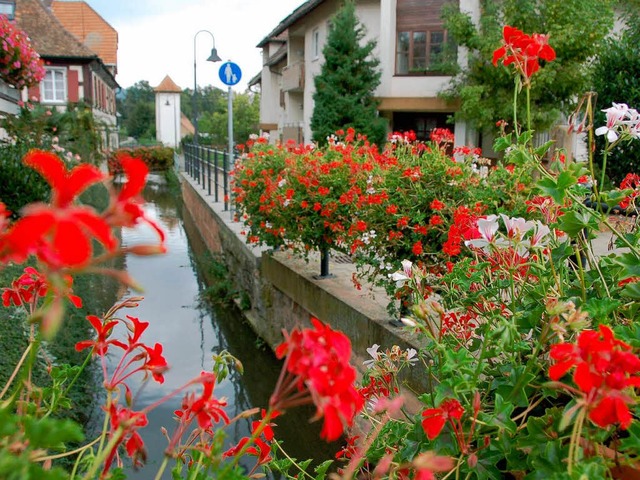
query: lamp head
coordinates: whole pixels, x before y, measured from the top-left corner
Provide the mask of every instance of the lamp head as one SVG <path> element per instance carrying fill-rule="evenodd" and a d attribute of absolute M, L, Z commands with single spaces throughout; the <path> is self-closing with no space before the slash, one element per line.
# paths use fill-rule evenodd
<path fill-rule="evenodd" d="M 214 62 L 221 61 L 221 59 L 218 55 L 217 53 L 217 49 L 215 47 L 213 48 L 212 48 L 210 56 L 207 59 L 207 61 Z"/>

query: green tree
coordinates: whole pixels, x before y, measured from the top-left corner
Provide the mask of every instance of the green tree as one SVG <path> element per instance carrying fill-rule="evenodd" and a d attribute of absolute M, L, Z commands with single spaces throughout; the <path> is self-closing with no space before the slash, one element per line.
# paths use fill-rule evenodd
<path fill-rule="evenodd" d="M 593 89 L 597 94 L 597 102 L 594 122 L 596 127 L 604 125 L 606 121 L 603 109 L 610 107 L 614 103 L 625 103 L 633 108 L 640 109 L 640 20 L 637 11 L 640 2 L 635 2 L 635 11 L 630 11 L 626 17 L 627 27 L 620 36 L 607 39 L 605 48 L 601 51 L 595 63 Z M 640 173 L 640 150 L 633 143 L 621 143 L 609 153 L 606 173 L 617 186 L 627 173 Z M 604 137 L 596 137 L 596 156 L 601 165 L 602 151 L 604 147 Z"/>
<path fill-rule="evenodd" d="M 259 107 L 260 101 L 258 96 L 248 93 L 234 93 L 233 100 L 233 117 L 234 139 L 235 144 L 244 143 L 248 140 L 249 135 L 258 133 L 259 129 Z M 208 143 L 222 149 L 226 149 L 228 144 L 228 106 L 227 93 L 221 91 L 222 95 L 217 104 L 215 110 L 211 112 L 207 112 L 201 120 L 202 131 L 208 135 Z"/>
<path fill-rule="evenodd" d="M 118 101 L 117 108 L 120 115 L 123 128 L 126 134 L 139 139 L 155 139 L 155 94 L 154 90 L 146 80 L 141 80 L 125 90 L 123 98 Z"/>
<path fill-rule="evenodd" d="M 469 53 L 467 67 L 455 77 L 442 96 L 450 100 L 459 99 L 462 106 L 456 114 L 456 119 L 466 121 L 476 128 L 495 128 L 495 121 L 512 118 L 513 92 L 513 76 L 507 67 L 494 67 L 491 63 L 493 52 L 501 44 L 503 25 L 510 25 L 529 33 L 549 34 L 549 42 L 557 54 L 557 59 L 546 65 L 533 78 L 531 91 L 532 113 L 532 125 L 535 130 L 544 130 L 556 121 L 561 113 L 570 113 L 576 101 L 591 85 L 591 76 L 590 60 L 600 52 L 605 38 L 613 26 L 615 0 L 481 0 L 481 16 L 476 26 L 469 15 L 460 11 L 457 5 L 446 8 L 443 14 L 446 26 L 458 44 L 467 48 Z M 524 111 L 524 96 L 519 107 Z M 525 118 L 522 112 L 518 118 Z"/>
<path fill-rule="evenodd" d="M 376 45 L 375 41 L 362 42 L 365 35 L 364 27 L 359 23 L 355 13 L 355 6 L 353 0 L 347 0 L 331 21 L 326 45 L 323 49 L 324 62 L 320 74 L 315 77 L 314 109 L 311 119 L 311 129 L 313 133 L 313 140 L 321 144 L 326 143 L 326 138 L 338 130 L 352 127 L 359 133 L 366 135 L 370 141 L 379 145 L 384 144 L 386 137 L 386 121 L 378 115 L 377 109 L 378 103 L 374 97 L 374 92 L 380 81 L 379 60 L 373 57 L 372 53 Z"/>

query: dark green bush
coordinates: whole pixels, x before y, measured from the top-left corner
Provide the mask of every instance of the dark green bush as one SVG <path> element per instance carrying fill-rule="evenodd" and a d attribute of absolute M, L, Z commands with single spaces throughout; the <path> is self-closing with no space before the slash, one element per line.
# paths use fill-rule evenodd
<path fill-rule="evenodd" d="M 17 145 L 6 145 L 0 146 L 0 199 L 12 213 L 13 218 L 17 218 L 21 209 L 28 203 L 47 201 L 50 196 L 50 190 L 49 186 L 43 178 L 36 172 L 32 169 L 27 167 L 22 163 L 22 159 L 29 149 L 27 145 L 23 144 Z"/>
<path fill-rule="evenodd" d="M 165 171 L 173 168 L 174 160 L 174 149 L 169 147 L 156 146 L 154 147 L 145 147 L 123 148 L 116 150 L 109 154 L 108 159 L 108 166 L 110 174 L 117 173 L 121 171 L 119 159 L 120 155 L 128 155 L 142 159 L 151 171 Z"/>

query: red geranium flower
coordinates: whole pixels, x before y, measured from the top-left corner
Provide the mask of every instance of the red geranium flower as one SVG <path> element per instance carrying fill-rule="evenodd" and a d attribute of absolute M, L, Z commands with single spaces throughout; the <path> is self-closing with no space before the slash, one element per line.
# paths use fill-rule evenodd
<path fill-rule="evenodd" d="M 427 409 L 423 411 L 422 416 L 423 417 L 422 426 L 429 440 L 433 440 L 439 435 L 447 421 L 460 420 L 465 410 L 457 399 L 447 399 L 442 402 L 440 407 Z"/>
<path fill-rule="evenodd" d="M 524 82 L 528 84 L 532 75 L 538 71 L 540 67 L 539 60 L 551 61 L 555 59 L 556 55 L 553 49 L 548 43 L 548 35 L 539 34 L 535 33 L 531 35 L 526 34 L 517 28 L 509 26 L 505 26 L 503 30 L 503 45 L 494 51 L 493 58 L 494 67 L 502 59 L 504 65 L 507 66 L 513 64 L 518 72 L 522 75 Z"/>
<path fill-rule="evenodd" d="M 52 187 L 52 198 L 51 205 L 37 204 L 30 205 L 24 210 L 22 218 L 11 227 L 5 236 L 3 250 L 10 252 L 9 259 L 22 263 L 30 254 L 35 254 L 52 268 L 60 268 L 66 266 L 76 267 L 85 265 L 91 260 L 93 253 L 92 240 L 98 240 L 108 251 L 113 251 L 117 246 L 117 242 L 111 231 L 110 225 L 91 208 L 72 205 L 78 195 L 89 187 L 105 178 L 98 168 L 90 165 L 80 165 L 68 172 L 62 160 L 53 154 L 33 149 L 24 158 L 24 163 L 39 172 Z"/>
<path fill-rule="evenodd" d="M 633 400 L 623 392 L 628 388 L 640 386 L 640 358 L 631 352 L 631 346 L 615 338 L 613 331 L 608 326 L 600 325 L 598 331 L 586 330 L 580 333 L 576 344 L 564 343 L 553 345 L 550 351 L 550 358 L 556 362 L 549 368 L 549 377 L 553 380 L 558 380 L 574 367 L 573 380 L 584 395 L 584 402 L 589 411 L 589 418 L 596 424 L 603 427 L 617 423 L 624 429 L 628 428 L 632 419 L 628 406 Z"/>
<path fill-rule="evenodd" d="M 311 403 L 315 403 L 317 410 L 316 419 L 324 417 L 324 422 L 320 437 L 330 441 L 338 439 L 343 432 L 345 424 L 351 426 L 356 413 L 362 408 L 364 401 L 354 386 L 357 371 L 350 365 L 351 347 L 349 339 L 342 333 L 332 329 L 315 318 L 311 319 L 314 329 L 295 329 L 289 334 L 285 333 L 285 340 L 276 350 L 276 357 L 281 358 L 286 357 L 281 375 L 270 401 L 271 408 L 281 411 L 290 407 Z"/>

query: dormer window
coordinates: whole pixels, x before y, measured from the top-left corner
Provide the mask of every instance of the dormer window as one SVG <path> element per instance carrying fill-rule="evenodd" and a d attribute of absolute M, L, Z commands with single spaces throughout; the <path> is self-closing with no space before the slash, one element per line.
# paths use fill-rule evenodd
<path fill-rule="evenodd" d="M 0 0 L 0 15 L 4 15 L 10 20 L 15 20 L 15 1 L 9 0 Z"/>

